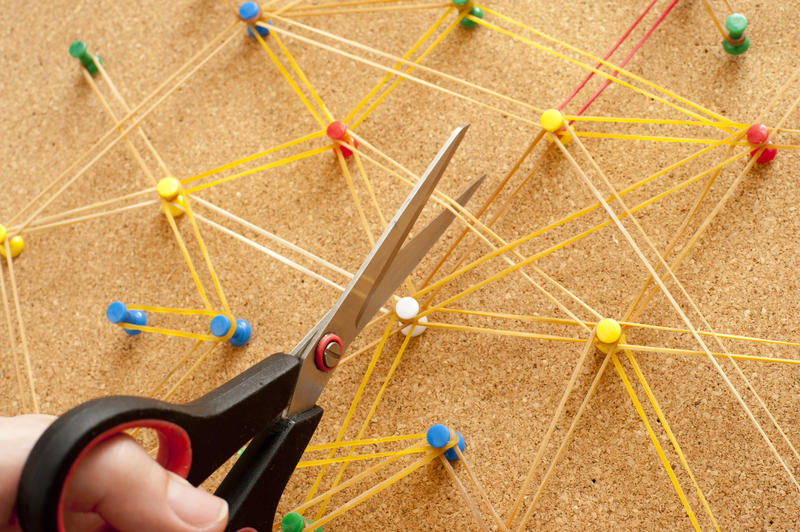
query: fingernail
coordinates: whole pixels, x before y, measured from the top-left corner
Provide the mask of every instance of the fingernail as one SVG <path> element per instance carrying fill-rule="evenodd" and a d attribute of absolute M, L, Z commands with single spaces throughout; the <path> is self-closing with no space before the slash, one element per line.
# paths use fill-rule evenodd
<path fill-rule="evenodd" d="M 185 523 L 191 526 L 201 528 L 208 527 L 221 521 L 227 517 L 228 509 L 226 501 L 211 494 L 201 488 L 196 488 L 179 477 L 171 476 L 168 486 L 167 493 L 168 504 L 178 517 Z"/>

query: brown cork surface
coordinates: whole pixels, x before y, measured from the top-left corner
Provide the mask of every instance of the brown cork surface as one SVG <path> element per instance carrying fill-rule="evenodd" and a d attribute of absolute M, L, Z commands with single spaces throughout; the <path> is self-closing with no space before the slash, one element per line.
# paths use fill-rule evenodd
<path fill-rule="evenodd" d="M 150 394 L 195 342 L 150 333 L 130 338 L 104 319 L 104 308 L 113 300 L 152 306 L 203 308 L 168 223 L 155 204 L 61 227 L 23 233 L 26 249 L 13 264 L 40 411 L 57 414 L 85 400 L 110 394 Z M 3 65 L 0 222 L 6 223 L 114 125 L 66 49 L 75 38 L 85 40 L 131 108 L 236 19 L 224 1 L 56 2 L 42 9 L 17 4 L 0 13 L 0 55 Z M 423 433 L 432 423 L 444 423 L 466 436 L 468 460 L 498 513 L 507 519 L 584 344 L 431 328 L 409 344 L 363 437 Z M 674 281 L 666 283 L 695 327 L 731 334 L 797 342 L 800 287 L 796 273 L 800 161 L 795 150 L 785 148 L 772 163 L 748 171 L 675 273 L 708 324 L 704 324 Z M 634 354 L 721 529 L 782 530 L 797 527 L 800 492 L 707 357 L 657 351 Z M 692 525 L 617 371 L 608 365 L 526 527 L 530 529 L 690 529 Z M 143 120 L 141 125 L 172 175 L 183 179 L 321 129 L 262 48 L 239 27 L 232 40 Z M 680 1 L 628 65 L 629 71 L 736 123 L 753 123 L 800 64 L 793 45 L 798 31 L 798 5 L 789 1 L 734 2 L 749 19 L 750 51 L 729 57 L 701 1 Z M 439 189 L 453 195 L 484 172 L 488 178 L 468 208 L 475 213 L 502 182 L 538 133 L 536 112 L 417 69 L 415 77 L 500 108 L 506 115 L 405 79 L 356 130 L 361 137 L 419 175 L 455 125 L 472 124 Z M 186 401 L 209 391 L 272 352 L 291 349 L 337 299 L 338 291 L 201 222 L 200 229 L 233 313 L 252 322 L 255 337 L 246 348 L 219 347 L 179 389 L 172 400 Z M 327 152 L 197 192 L 198 196 L 353 272 L 371 247 L 336 157 Z M 540 108 L 556 107 L 585 76 L 585 70 L 483 26 L 467 30 L 456 26 L 422 64 Z M 603 316 L 621 319 L 647 278 L 647 270 L 614 224 L 537 260 L 534 264 Z M 326 530 L 463 530 L 479 528 L 442 464 L 436 460 L 324 526 Z M 510 242 L 595 202 L 587 186 L 561 153 L 540 142 L 480 220 L 488 223 L 538 162 L 543 161 L 492 227 L 496 234 Z M 598 56 L 604 55 L 649 2 L 530 2 L 491 0 L 488 7 Z M 800 475 L 797 432 L 798 370 L 792 365 L 753 361 L 718 361 L 793 475 Z M 283 35 L 282 39 L 335 119 L 345 117 L 385 73 Z M 436 8 L 304 17 L 297 20 L 396 55 L 403 55 L 446 9 Z M 39 218 L 145 189 L 153 185 L 123 141 L 117 143 L 42 212 Z M 582 141 L 617 190 L 622 189 L 702 149 L 703 144 L 586 138 Z M 568 317 L 518 272 L 458 300 L 451 308 L 531 316 Z M 636 219 L 660 251 L 668 245 L 710 180 L 706 177 L 636 213 Z M 371 351 L 338 368 L 320 400 L 326 414 L 313 443 L 332 442 L 369 363 Z M 590 108 L 587 115 L 695 120 L 657 100 L 613 83 Z M 619 359 L 701 528 L 714 526 L 623 352 Z M 527 507 L 604 359 L 591 352 L 524 500 Z M 582 327 L 440 312 L 429 316 L 435 322 L 587 339 Z M 631 208 L 747 148 L 721 146 L 624 197 Z M 0 329 L 0 415 L 32 411 L 29 389 L 20 396 L 5 318 Z M 580 123 L 577 130 L 665 137 L 725 138 L 717 127 Z M 520 256 L 532 256 L 610 219 L 601 208 L 519 246 Z M 399 350 L 402 337 L 389 339 L 344 439 L 354 439 Z M 682 248 L 745 168 L 746 157 L 722 169 L 678 244 Z M 409 188 L 385 170 L 363 161 L 378 204 L 388 218 Z M 344 285 L 347 280 L 194 202 L 196 212 Z M 628 344 L 700 350 L 689 334 L 631 327 L 626 333 Z M 797 347 L 724 338 L 722 342 L 731 353 L 799 359 Z M 497 258 L 448 283 L 434 301 L 443 301 L 509 266 Z M 638 319 L 639 323 L 686 328 L 668 300 L 659 293 Z M 464 228 L 458 221 L 411 276 L 418 288 Z M 301 503 L 319 469 L 300 469 L 285 492 L 281 513 Z M 214 306 L 220 308 L 188 218 L 177 221 Z M 348 166 L 373 234 L 382 226 L 354 160 Z M 207 318 L 151 315 L 153 325 L 205 333 Z M 523 271 L 582 319 L 594 316 L 529 267 Z M 660 0 L 613 58 L 620 62 L 670 2 Z M 800 95 L 794 82 L 761 119 L 772 128 Z M 396 466 L 333 498 L 331 510 L 400 469 Z M 490 250 L 470 236 L 443 268 L 449 271 L 466 251 L 472 261 Z M 578 55 L 488 15 L 484 19 L 578 60 Z M 165 175 L 137 132 L 129 138 L 157 179 Z M 326 143 L 319 139 L 246 164 L 244 170 Z M 594 78 L 564 111 L 574 114 L 603 81 Z M 573 141 L 568 147 L 594 184 L 608 192 Z M 198 350 L 154 394 L 163 395 L 200 356 Z M 103 78 L 95 81 L 117 116 L 126 114 Z M 379 338 L 385 322 L 364 331 L 353 351 Z M 624 223 L 651 261 L 655 257 L 628 218 Z M 360 453 L 401 449 L 404 442 L 367 447 Z M 778 431 L 742 377 L 745 376 L 787 439 Z M 350 464 L 344 478 L 365 470 L 373 461 Z M 783 133 L 775 143 L 797 145 L 798 134 Z M 457 476 L 471 487 L 463 464 L 454 464 Z M 718 14 L 728 14 L 724 1 L 710 0 Z M 67 175 L 67 179 L 99 152 L 97 148 Z M 325 488 L 336 478 L 333 467 L 322 480 Z M 796 112 L 783 127 L 800 128 Z M 370 60 L 391 66 L 388 59 L 370 54 Z M 712 351 L 722 350 L 713 338 L 705 337 Z M 19 332 L 15 332 L 18 361 L 22 361 Z M 275 28 L 299 31 L 275 19 Z M 127 204 L 157 198 L 152 192 Z M 269 48 L 283 57 L 273 37 Z"/>

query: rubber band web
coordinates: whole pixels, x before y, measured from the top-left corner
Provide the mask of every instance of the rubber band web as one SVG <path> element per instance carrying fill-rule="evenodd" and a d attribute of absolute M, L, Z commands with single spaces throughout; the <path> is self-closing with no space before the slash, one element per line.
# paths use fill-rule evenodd
<path fill-rule="evenodd" d="M 303 107 L 302 134 L 191 176 L 175 176 L 147 133 L 145 123 L 175 91 L 247 30 L 228 1 L 234 19 L 137 105 L 131 107 L 114 84 L 111 72 L 98 62 L 99 78 L 81 70 L 108 118 L 108 132 L 5 222 L 5 267 L 0 269 L 0 296 L 22 412 L 40 412 L 39 401 L 21 309 L 21 295 L 11 250 L 13 238 L 128 212 L 160 208 L 198 294 L 197 308 L 176 308 L 152 300 L 127 305 L 154 317 L 173 315 L 185 328 L 120 323 L 125 329 L 191 340 L 147 393 L 168 401 L 235 331 L 216 338 L 198 324 L 220 313 L 233 319 L 242 310 L 230 307 L 205 239 L 227 236 L 320 285 L 341 291 L 353 273 L 287 237 L 268 230 L 214 203 L 204 191 L 225 189 L 239 179 L 269 179 L 275 169 L 331 157 L 349 196 L 366 245 L 372 246 L 394 208 L 377 193 L 378 179 L 386 179 L 404 195 L 420 177 L 378 139 L 361 133 L 360 126 L 409 87 L 456 100 L 490 115 L 501 115 L 526 132 L 526 148 L 479 197 L 481 201 L 464 208 L 439 189 L 431 203 L 456 213 L 452 236 L 397 293 L 418 299 L 422 311 L 410 322 L 402 322 L 392 313 L 393 301 L 376 316 L 340 365 L 361 367 L 355 389 L 336 389 L 348 399 L 341 416 L 324 417 L 331 439 L 309 446 L 280 507 L 309 519 L 307 530 L 335 525 L 339 517 L 412 474 L 448 483 L 477 529 L 520 530 L 537 525 L 537 512 L 577 429 L 604 379 L 616 382 L 628 398 L 649 442 L 687 524 L 697 530 L 732 526 L 717 519 L 713 489 L 704 480 L 703 468 L 684 447 L 658 397 L 656 382 L 639 360 L 654 355 L 693 364 L 703 356 L 729 400 L 739 405 L 741 418 L 766 445 L 765 459 L 774 461 L 786 477 L 779 480 L 795 498 L 800 490 L 796 472 L 800 457 L 793 438 L 751 381 L 750 364 L 796 367 L 800 359 L 780 354 L 778 348 L 796 349 L 800 342 L 717 331 L 678 271 L 737 193 L 764 148 L 749 144 L 746 129 L 777 112 L 781 118 L 768 124 L 773 147 L 785 156 L 800 147 L 797 130 L 786 127 L 800 101 L 794 86 L 800 70 L 791 74 L 757 116 L 729 118 L 627 69 L 626 65 L 666 20 L 678 2 L 651 1 L 602 58 L 494 9 L 491 4 L 376 0 L 317 3 L 276 0 L 262 4 L 264 18 L 251 27 L 254 46 L 269 68 L 274 69 Z M 533 455 L 522 458 L 527 471 L 508 482 L 510 498 L 486 491 L 481 465 L 456 446 L 456 436 L 441 450 L 425 443 L 425 426 L 416 426 L 406 434 L 376 434 L 373 426 L 408 358 L 426 350 L 423 340 L 414 340 L 414 329 L 425 326 L 431 334 L 456 333 L 485 342 L 509 337 L 561 351 L 573 361 L 558 402 L 550 411 Z M 514 45 L 525 57 L 547 58 L 582 73 L 582 80 L 563 102 L 530 102 L 505 94 L 503 86 L 484 86 L 425 63 L 471 22 L 473 31 L 490 32 Z M 599 349 L 595 332 L 607 313 L 570 282 L 559 281 L 546 258 L 570 250 L 603 232 L 619 241 L 620 252 L 641 266 L 646 281 L 629 285 L 627 312 L 616 317 L 624 332 L 617 342 Z M 337 15 L 365 16 L 385 11 L 409 16 L 435 13 L 434 21 L 401 56 L 314 26 L 314 21 Z M 53 213 L 49 206 L 117 145 L 124 146 L 153 186 Z M 505 223 L 526 192 L 556 160 L 565 176 L 580 183 L 590 200 L 538 227 L 511 235 Z M 351 109 L 331 109 L 302 62 L 308 52 L 347 60 L 382 78 Z M 596 148 L 626 151 L 633 142 L 662 144 L 669 159 L 659 170 L 618 188 L 608 176 Z M 482 291 L 509 281 L 537 295 L 552 315 L 491 310 L 480 307 Z M 587 111 L 609 85 L 626 98 L 648 98 L 659 111 L 651 117 L 591 115 Z M 642 220 L 655 207 L 666 208 L 677 195 L 690 198 L 682 222 L 663 245 L 644 229 Z M 564 111 L 565 126 L 557 133 L 543 131 L 538 117 L 550 106 Z M 646 310 L 653 302 L 664 306 L 679 320 L 677 326 L 648 323 Z M 179 178 L 181 203 L 160 198 L 155 187 L 167 175 Z M 338 118 L 348 124 L 347 140 L 330 140 L 325 128 Z M 726 2 L 713 6 L 704 0 L 704 6 L 723 38 L 728 39 L 715 12 L 734 11 Z M 628 38 L 656 15 L 639 41 L 619 57 Z M 576 107 L 585 89 L 600 82 L 594 93 Z M 452 448 L 460 459 L 451 464 L 442 454 Z"/>

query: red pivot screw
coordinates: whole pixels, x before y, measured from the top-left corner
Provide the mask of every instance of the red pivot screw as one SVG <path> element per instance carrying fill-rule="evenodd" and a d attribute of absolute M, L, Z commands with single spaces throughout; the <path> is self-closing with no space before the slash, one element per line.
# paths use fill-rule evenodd
<path fill-rule="evenodd" d="M 336 367 L 340 361 L 343 351 L 343 345 L 341 339 L 335 334 L 331 333 L 327 333 L 318 342 L 315 354 L 315 362 L 318 369 L 324 372 L 330 371 Z"/>

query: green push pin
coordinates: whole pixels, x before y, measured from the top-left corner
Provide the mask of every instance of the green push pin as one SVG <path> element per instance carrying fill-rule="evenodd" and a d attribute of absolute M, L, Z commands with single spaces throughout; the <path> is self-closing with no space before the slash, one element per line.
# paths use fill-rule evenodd
<path fill-rule="evenodd" d="M 472 0 L 452 0 L 454 5 L 458 7 L 464 6 L 465 10 L 467 6 L 471 6 L 468 14 L 476 18 L 482 19 L 484 15 L 483 11 L 479 7 L 472 5 Z M 465 17 L 460 20 L 460 25 L 465 28 L 470 28 L 475 26 L 478 24 L 476 22 L 470 19 Z"/>
<path fill-rule="evenodd" d="M 95 75 L 99 71 L 95 60 L 102 64 L 102 59 L 97 55 L 93 57 L 87 50 L 87 46 L 85 42 L 76 39 L 69 47 L 69 54 L 73 57 L 79 59 L 81 63 L 91 75 Z"/>
<path fill-rule="evenodd" d="M 312 523 L 312 520 L 304 520 L 302 516 L 295 512 L 290 512 L 284 516 L 284 517 L 281 521 L 281 532 L 300 532 L 308 525 Z M 312 532 L 322 532 L 322 527 L 318 527 Z"/>
<path fill-rule="evenodd" d="M 726 19 L 725 26 L 728 31 L 731 42 L 727 40 L 723 40 L 723 46 L 726 52 L 732 55 L 739 55 L 745 52 L 749 47 L 750 42 L 748 36 L 743 36 L 748 24 L 747 18 L 743 15 L 738 13 L 730 14 Z"/>

